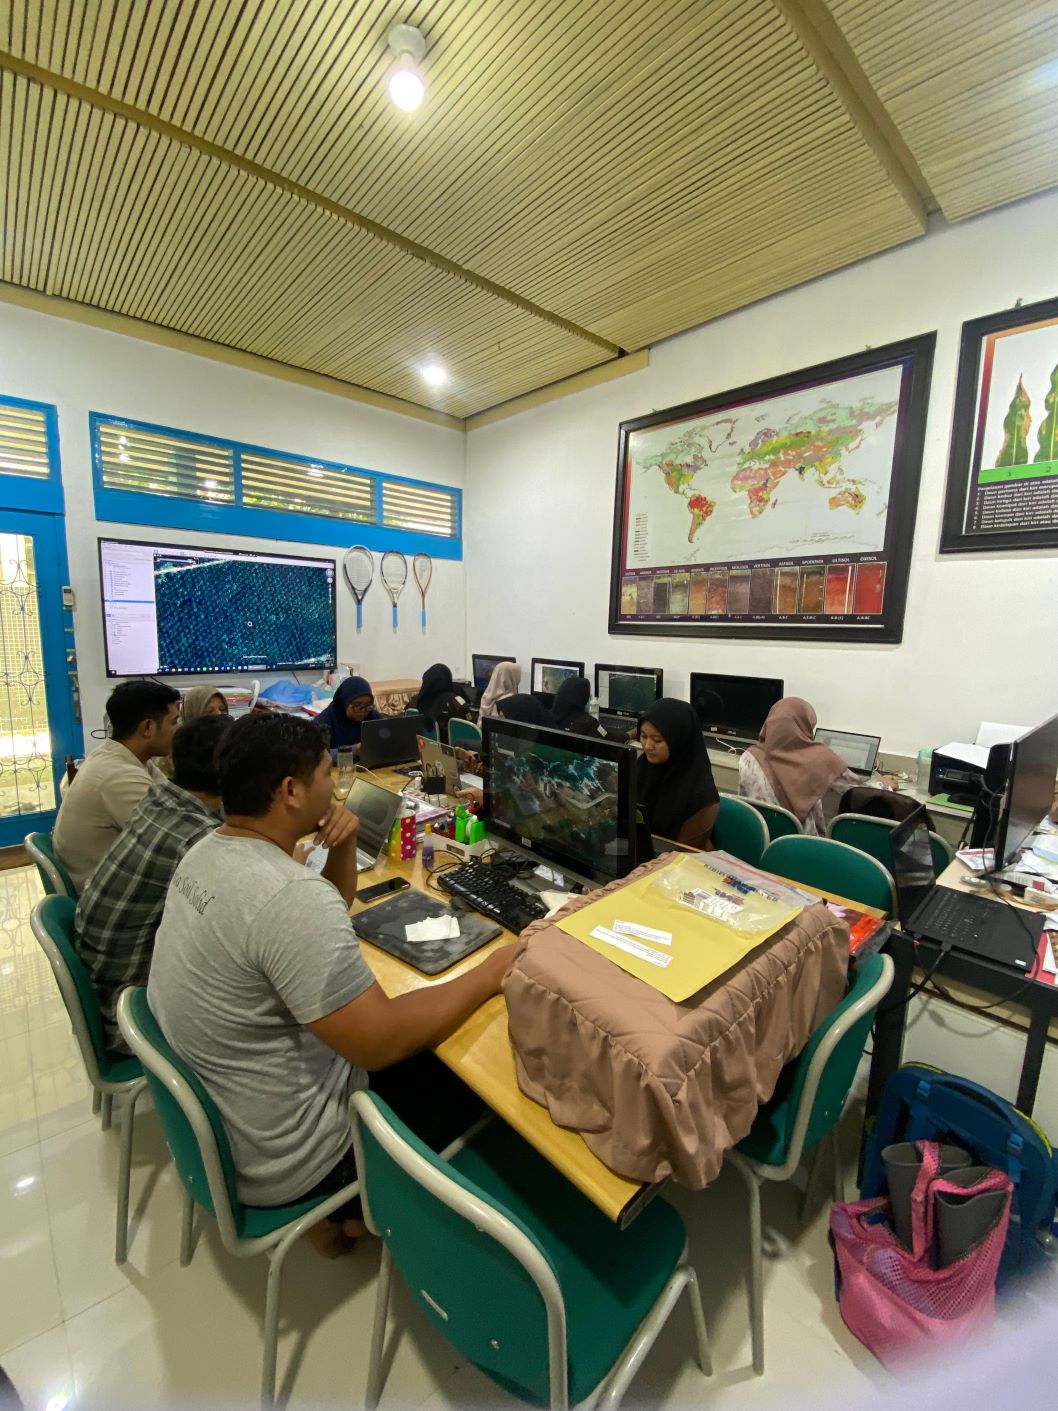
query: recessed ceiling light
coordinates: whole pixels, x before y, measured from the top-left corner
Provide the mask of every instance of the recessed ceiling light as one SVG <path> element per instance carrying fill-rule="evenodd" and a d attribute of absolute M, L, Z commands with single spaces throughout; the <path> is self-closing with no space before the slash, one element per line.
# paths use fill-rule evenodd
<path fill-rule="evenodd" d="M 390 73 L 388 84 L 388 90 L 392 101 L 404 111 L 412 111 L 419 107 L 425 94 L 425 82 L 418 65 L 425 53 L 426 47 L 425 40 L 420 30 L 412 25 L 400 24 L 390 32 L 388 39 L 389 46 L 398 57 Z"/>
<path fill-rule="evenodd" d="M 422 377 L 431 387 L 438 388 L 448 381 L 448 375 L 444 367 L 434 361 L 420 366 L 419 370 Z"/>

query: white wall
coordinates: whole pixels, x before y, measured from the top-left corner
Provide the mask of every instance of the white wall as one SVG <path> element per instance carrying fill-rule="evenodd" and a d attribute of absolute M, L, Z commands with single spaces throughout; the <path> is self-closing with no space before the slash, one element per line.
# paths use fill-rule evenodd
<path fill-rule="evenodd" d="M 96 535 L 245 548 L 272 547 L 275 541 L 99 523 L 94 516 L 88 424 L 90 410 L 248 442 L 275 449 L 463 487 L 465 438 L 462 433 L 143 341 L 0 303 L 0 392 L 58 405 L 71 578 L 76 598 L 75 621 L 85 732 L 101 725 L 105 700 L 111 686 L 105 676 Z M 338 659 L 360 663 L 368 678 L 418 677 L 431 662 L 443 659 L 459 669 L 465 652 L 465 580 L 463 562 L 436 560 L 428 600 L 428 636 L 421 634 L 419 594 L 411 578 L 401 598 L 399 634 L 392 633 L 390 603 L 377 579 L 364 602 L 364 634 L 356 636 L 354 601 L 341 579 L 338 585 Z M 341 559 L 343 550 L 295 544 L 292 551 Z"/>
<path fill-rule="evenodd" d="M 467 464 L 468 650 L 516 653 L 525 665 L 533 654 L 664 667 L 667 694 L 685 695 L 691 669 L 784 677 L 787 693 L 809 697 L 823 723 L 882 734 L 884 749 L 903 753 L 973 736 L 981 718 L 1033 724 L 1058 710 L 1058 652 L 1053 648 L 1057 553 L 950 556 L 937 555 L 961 322 L 1014 305 L 1058 294 L 1058 194 L 1046 195 L 955 227 L 938 229 L 916 243 L 803 286 L 656 346 L 645 370 L 469 433 Z M 786 644 L 608 635 L 607 625 L 618 422 L 934 328 L 938 334 L 903 642 L 897 645 Z"/>

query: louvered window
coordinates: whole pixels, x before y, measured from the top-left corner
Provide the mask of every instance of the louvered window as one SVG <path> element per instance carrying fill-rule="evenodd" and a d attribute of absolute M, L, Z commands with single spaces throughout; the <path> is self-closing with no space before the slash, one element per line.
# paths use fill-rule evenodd
<path fill-rule="evenodd" d="M 0 401 L 0 473 L 47 480 L 51 475 L 46 409 L 9 401 Z"/>
<path fill-rule="evenodd" d="M 265 453 L 241 451 L 242 501 L 244 505 L 375 524 L 375 488 L 371 477 L 320 463 L 308 463 Z"/>
<path fill-rule="evenodd" d="M 459 531 L 456 499 L 452 492 L 412 482 L 382 480 L 382 522 L 386 527 L 456 538 Z"/>
<path fill-rule="evenodd" d="M 98 452 L 104 485 L 108 488 L 218 503 L 234 503 L 234 457 L 231 448 L 208 441 L 159 431 L 140 429 L 127 424 L 102 422 L 98 428 Z"/>

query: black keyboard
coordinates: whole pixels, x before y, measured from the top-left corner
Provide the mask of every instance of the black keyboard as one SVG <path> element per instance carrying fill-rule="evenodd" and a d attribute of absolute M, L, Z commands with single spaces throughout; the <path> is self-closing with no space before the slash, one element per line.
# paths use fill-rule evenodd
<path fill-rule="evenodd" d="M 546 915 L 547 908 L 539 899 L 503 879 L 493 865 L 473 861 L 444 871 L 438 875 L 439 885 L 446 891 L 468 903 L 471 908 L 498 922 L 508 930 L 517 934 L 532 922 Z"/>
<path fill-rule="evenodd" d="M 931 938 L 941 942 L 957 943 L 964 947 L 971 946 L 993 930 L 996 920 L 978 899 L 969 898 L 950 888 L 938 887 L 931 895 L 923 916 L 917 921 L 916 926 L 927 930 Z"/>

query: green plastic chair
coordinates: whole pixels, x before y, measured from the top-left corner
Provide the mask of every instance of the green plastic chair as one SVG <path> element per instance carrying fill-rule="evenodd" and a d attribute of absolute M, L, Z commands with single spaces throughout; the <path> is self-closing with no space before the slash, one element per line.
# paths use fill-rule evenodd
<path fill-rule="evenodd" d="M 452 718 L 448 724 L 448 742 L 452 745 L 468 746 L 480 753 L 482 742 L 482 734 L 480 726 L 470 721 L 459 718 Z"/>
<path fill-rule="evenodd" d="M 366 1411 L 373 1411 L 380 1398 L 392 1269 L 395 1264 L 423 1315 L 459 1353 L 509 1393 L 533 1405 L 564 1409 L 571 1403 L 615 1407 L 685 1289 L 692 1305 L 699 1364 L 707 1375 L 712 1367 L 696 1274 L 687 1262 L 685 1229 L 678 1213 L 661 1198 L 652 1203 L 622 1232 L 541 1157 L 499 1121 L 479 1125 L 439 1156 L 427 1148 L 374 1093 L 360 1091 L 353 1098 L 355 1144 L 366 1222 L 383 1240 L 365 1403 Z"/>
<path fill-rule="evenodd" d="M 755 867 L 760 865 L 761 858 L 769 842 L 768 829 L 760 813 L 745 800 L 732 794 L 722 793 L 719 802 L 719 812 L 713 828 L 712 840 L 716 847 Z"/>
<path fill-rule="evenodd" d="M 93 1113 L 101 1111 L 103 1131 L 111 1128 L 113 1096 L 123 1093 L 127 1097 L 121 1113 L 120 1151 L 115 1243 L 117 1263 L 126 1258 L 133 1127 L 136 1103 L 145 1086 L 142 1066 L 136 1057 L 112 1053 L 106 1049 L 102 1014 L 90 976 L 77 953 L 72 939 L 76 903 L 67 896 L 49 895 L 34 905 L 30 920 L 32 932 L 47 957 L 62 997 L 93 1093 Z"/>
<path fill-rule="evenodd" d="M 891 831 L 898 825 L 896 821 L 855 813 L 837 814 L 828 825 L 827 836 L 867 853 L 891 870 L 892 864 Z M 932 830 L 929 834 L 934 869 L 938 877 L 954 858 L 954 851 L 946 841 Z"/>
<path fill-rule="evenodd" d="M 439 738 L 437 726 L 433 725 L 424 724 L 420 732 L 424 738 L 437 742 Z M 416 715 L 421 714 L 417 706 L 406 706 L 404 712 L 405 715 Z"/>
<path fill-rule="evenodd" d="M 194 1213 L 196 1205 L 216 1219 L 223 1247 L 238 1258 L 267 1253 L 269 1262 L 263 1329 L 261 1406 L 274 1406 L 281 1276 L 285 1255 L 302 1234 L 359 1193 L 356 1181 L 329 1196 L 298 1201 L 279 1207 L 252 1207 L 238 1200 L 235 1163 L 220 1113 L 197 1077 L 168 1044 L 149 1006 L 145 989 L 129 987 L 120 996 L 117 1015 L 120 1031 L 140 1061 L 185 1193 L 182 1222 L 180 1264 L 189 1264 L 193 1250 Z"/>
<path fill-rule="evenodd" d="M 760 864 L 762 869 L 810 888 L 819 888 L 890 914 L 896 914 L 895 888 L 891 874 L 883 864 L 858 849 L 832 839 L 803 835 L 783 837 L 771 843 L 765 851 Z"/>
<path fill-rule="evenodd" d="M 763 1272 L 761 1186 L 765 1180 L 786 1181 L 795 1173 L 804 1155 L 815 1150 L 817 1157 L 829 1146 L 833 1164 L 834 1200 L 844 1200 L 838 1137 L 838 1126 L 878 1005 L 891 986 L 895 967 L 889 956 L 876 954 L 865 957 L 851 973 L 847 995 L 816 1029 L 800 1056 L 783 1069 L 771 1100 L 761 1106 L 749 1134 L 724 1157 L 744 1178 L 749 1194 L 750 1236 L 750 1269 L 749 1292 L 753 1366 L 758 1375 L 764 1371 Z M 813 1166 L 801 1211 L 804 1215 L 816 1171 Z"/>
<path fill-rule="evenodd" d="M 35 864 L 46 895 L 66 896 L 76 902 L 78 898 L 78 892 L 64 865 L 54 850 L 51 833 L 33 832 L 26 836 L 24 843 L 25 849 Z"/>
<path fill-rule="evenodd" d="M 774 841 L 781 837 L 802 835 L 804 830 L 799 820 L 791 811 L 779 805 L 767 803 L 757 800 L 747 798 L 743 800 L 761 814 L 768 829 L 769 841 Z"/>

